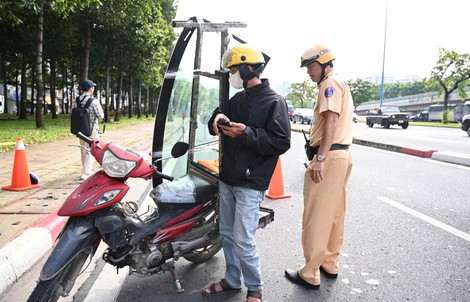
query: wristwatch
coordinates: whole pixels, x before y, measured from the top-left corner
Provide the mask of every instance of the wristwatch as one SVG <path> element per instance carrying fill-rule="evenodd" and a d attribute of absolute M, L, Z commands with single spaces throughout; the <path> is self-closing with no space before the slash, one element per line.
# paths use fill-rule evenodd
<path fill-rule="evenodd" d="M 323 156 L 318 154 L 316 156 L 316 160 L 320 162 L 322 162 L 326 160 L 326 157 Z"/>

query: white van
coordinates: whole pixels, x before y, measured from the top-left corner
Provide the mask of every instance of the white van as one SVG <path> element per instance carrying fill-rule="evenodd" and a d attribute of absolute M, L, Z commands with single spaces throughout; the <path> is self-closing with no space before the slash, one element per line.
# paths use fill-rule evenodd
<path fill-rule="evenodd" d="M 0 95 L 0 114 L 4 113 L 4 96 L 2 95 Z"/>

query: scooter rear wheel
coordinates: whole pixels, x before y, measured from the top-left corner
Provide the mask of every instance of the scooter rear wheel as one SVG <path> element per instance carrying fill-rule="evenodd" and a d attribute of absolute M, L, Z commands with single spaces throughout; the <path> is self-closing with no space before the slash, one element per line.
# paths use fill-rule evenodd
<path fill-rule="evenodd" d="M 192 251 L 183 255 L 184 258 L 189 261 L 195 263 L 201 263 L 205 262 L 210 259 L 216 254 L 219 252 L 222 247 L 222 238 L 223 237 L 219 236 L 214 243 L 205 247 L 192 250 Z"/>

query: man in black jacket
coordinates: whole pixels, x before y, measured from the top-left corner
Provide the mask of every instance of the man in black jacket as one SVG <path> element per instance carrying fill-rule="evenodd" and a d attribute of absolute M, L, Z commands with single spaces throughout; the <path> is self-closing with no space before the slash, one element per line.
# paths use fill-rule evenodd
<path fill-rule="evenodd" d="M 223 66 L 230 69 L 230 84 L 237 89 L 245 88 L 233 96 L 222 109 L 217 108 L 208 123 L 209 131 L 212 135 L 223 135 L 223 152 L 220 173 L 220 232 L 223 237 L 223 245 L 226 262 L 225 278 L 202 291 L 206 295 L 210 295 L 240 291 L 242 277 L 248 290 L 247 302 L 262 301 L 262 284 L 260 270 L 260 262 L 254 238 L 259 223 L 259 206 L 268 187 L 279 157 L 290 148 L 290 124 L 287 112 L 287 104 L 283 98 L 270 88 L 268 80 L 260 79 L 265 63 L 263 53 L 245 44 L 230 49 L 224 54 L 222 62 Z"/>

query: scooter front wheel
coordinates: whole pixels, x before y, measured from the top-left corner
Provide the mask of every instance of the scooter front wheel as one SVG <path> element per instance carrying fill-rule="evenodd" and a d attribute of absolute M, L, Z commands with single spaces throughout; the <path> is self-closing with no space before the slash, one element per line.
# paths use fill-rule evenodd
<path fill-rule="evenodd" d="M 183 255 L 184 258 L 189 261 L 195 263 L 202 263 L 210 259 L 216 254 L 217 254 L 222 247 L 222 238 L 223 237 L 219 236 L 210 245 L 200 248 L 195 249 L 190 252 Z"/>
<path fill-rule="evenodd" d="M 75 282 L 75 281 L 86 261 L 90 253 L 85 252 L 81 252 L 56 275 L 52 279 L 46 280 L 39 280 L 35 288 L 31 294 L 27 301 L 30 302 L 54 302 L 58 300 L 62 296 L 66 296 Z"/>

